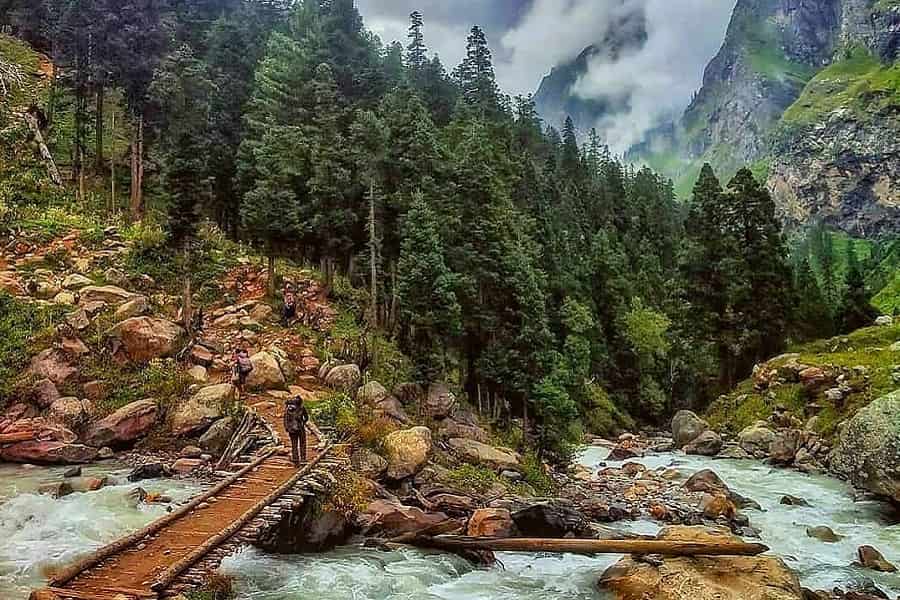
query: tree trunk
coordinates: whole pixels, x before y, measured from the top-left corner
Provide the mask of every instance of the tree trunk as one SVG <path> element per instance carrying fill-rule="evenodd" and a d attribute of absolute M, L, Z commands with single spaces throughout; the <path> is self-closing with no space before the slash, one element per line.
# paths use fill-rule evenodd
<path fill-rule="evenodd" d="M 98 85 L 96 92 L 95 123 L 95 153 L 96 169 L 98 174 L 104 169 L 104 152 L 103 148 L 104 130 L 104 103 L 105 89 L 103 85 Z"/>
<path fill-rule="evenodd" d="M 388 318 L 389 324 L 389 331 L 394 332 L 397 325 L 398 306 L 399 302 L 397 291 L 397 265 L 395 260 L 391 264 L 391 296 L 390 313 Z"/>
<path fill-rule="evenodd" d="M 110 213 L 114 215 L 117 211 L 116 186 L 116 179 L 115 148 L 113 147 L 111 151 L 109 163 L 110 163 L 111 182 L 110 187 Z M 112 120 L 111 127 L 111 135 L 113 140 L 115 139 L 116 119 L 116 114 L 114 110 L 111 116 Z"/>
<path fill-rule="evenodd" d="M 681 557 L 690 556 L 755 556 L 770 550 L 764 544 L 726 541 L 716 542 L 698 542 L 671 540 L 652 540 L 636 539 L 614 540 L 524 538 L 478 538 L 451 536 L 430 537 L 426 536 L 418 536 L 406 542 L 415 546 L 454 552 L 461 550 L 486 550 L 497 551 L 566 553 L 591 555 L 596 554 L 632 554 L 647 555 L 652 554 Z"/>
<path fill-rule="evenodd" d="M 526 441 L 528 438 L 529 425 L 528 418 L 528 400 L 526 396 L 523 400 L 523 437 Z"/>
<path fill-rule="evenodd" d="M 275 299 L 275 277 L 276 261 L 274 252 L 270 247 L 267 257 L 268 262 L 267 271 L 268 288 L 267 292 L 270 299 Z"/>
<path fill-rule="evenodd" d="M 372 327 L 376 327 L 378 323 L 377 274 L 377 248 L 376 244 L 375 211 L 375 191 L 374 182 L 370 182 L 369 197 L 369 220 L 368 220 L 370 255 L 370 307 L 369 322 Z"/>
<path fill-rule="evenodd" d="M 184 288 L 183 311 L 183 325 L 189 336 L 192 337 L 194 333 L 193 328 L 192 289 L 191 272 L 189 266 L 190 252 L 186 246 L 183 250 Z"/>
<path fill-rule="evenodd" d="M 138 117 L 138 125 L 133 138 L 132 147 L 132 171 L 130 212 L 132 221 L 139 221 L 143 219 L 144 212 L 142 186 L 143 174 L 143 115 Z"/>
<path fill-rule="evenodd" d="M 57 186 L 62 186 L 63 182 L 56 164 L 47 146 L 40 130 L 39 123 L 36 117 L 29 112 L 25 112 L 24 117 L 35 138 L 52 182 Z"/>

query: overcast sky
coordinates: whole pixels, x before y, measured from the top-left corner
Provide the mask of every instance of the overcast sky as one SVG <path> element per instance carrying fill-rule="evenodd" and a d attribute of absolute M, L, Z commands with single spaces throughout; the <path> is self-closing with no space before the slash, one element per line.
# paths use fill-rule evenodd
<path fill-rule="evenodd" d="M 397 39 L 406 44 L 409 13 L 416 9 L 424 14 L 426 42 L 431 52 L 438 54 L 449 71 L 459 63 L 464 53 L 467 33 L 474 23 L 485 28 L 494 56 L 498 82 L 505 93 L 524 94 L 536 91 L 541 79 L 555 65 L 574 57 L 587 46 L 603 38 L 607 31 L 610 13 L 624 9 L 646 11 L 649 40 L 643 48 L 614 64 L 597 61 L 578 89 L 583 96 L 630 95 L 632 110 L 599 124 L 604 132 L 632 142 L 664 114 L 686 107 L 694 90 L 699 88 L 704 67 L 720 47 L 735 0 L 358 0 L 359 8 L 369 28 L 380 36 L 386 44 Z"/>

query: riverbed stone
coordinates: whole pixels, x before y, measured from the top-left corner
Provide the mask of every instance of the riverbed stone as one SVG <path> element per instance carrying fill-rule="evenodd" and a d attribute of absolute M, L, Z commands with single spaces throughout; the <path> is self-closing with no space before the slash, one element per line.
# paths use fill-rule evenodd
<path fill-rule="evenodd" d="M 664 600 L 708 599 L 725 600 L 803 600 L 804 595 L 796 574 L 791 571 L 780 558 L 766 555 L 751 557 L 664 557 L 659 560 L 645 561 L 630 556 L 622 559 L 604 572 L 599 581 L 600 589 L 612 592 L 616 600 L 639 600 L 643 599 Z M 725 530 L 700 527 L 673 526 L 664 528 L 658 535 L 658 539 L 698 542 L 742 541 Z"/>
<path fill-rule="evenodd" d="M 467 535 L 473 537 L 497 537 L 501 538 L 512 537 L 515 533 L 515 524 L 509 510 L 504 508 L 483 508 L 474 511 L 468 522 L 467 529 Z"/>
<path fill-rule="evenodd" d="M 55 441 L 27 441 L 0 448 L 0 461 L 19 463 L 42 464 L 84 464 L 92 462 L 97 458 L 97 449 L 89 446 Z"/>
<path fill-rule="evenodd" d="M 684 447 L 684 452 L 689 455 L 714 456 L 722 449 L 723 442 L 720 436 L 712 430 L 707 430 L 702 433 Z"/>
<path fill-rule="evenodd" d="M 432 438 L 431 431 L 426 427 L 415 427 L 410 429 L 392 432 L 384 438 L 383 444 L 388 465 L 386 472 L 387 477 L 393 480 L 399 480 L 414 475 L 425 465 L 432 448 Z"/>
<path fill-rule="evenodd" d="M 872 492 L 900 502 L 900 390 L 875 400 L 856 414 L 843 428 L 831 457 L 830 465 L 833 470 L 855 484 Z"/>
<path fill-rule="evenodd" d="M 202 449 L 217 456 L 221 455 L 226 449 L 237 426 L 236 420 L 232 417 L 225 417 L 213 423 L 205 433 L 199 438 L 199 444 Z"/>
<path fill-rule="evenodd" d="M 885 559 L 883 555 L 875 548 L 869 545 L 859 546 L 857 553 L 860 564 L 865 568 L 880 572 L 889 573 L 893 573 L 897 572 L 897 567 Z"/>
<path fill-rule="evenodd" d="M 693 441 L 703 433 L 709 429 L 708 424 L 694 413 L 687 410 L 681 410 L 676 413 L 672 420 L 671 426 L 673 437 L 676 447 L 682 448 Z"/>
<path fill-rule="evenodd" d="M 388 538 L 423 530 L 448 521 L 449 517 L 443 513 L 427 513 L 416 507 L 406 506 L 394 501 L 378 499 L 370 503 L 360 517 L 364 530 L 367 534 L 380 533 Z"/>
<path fill-rule="evenodd" d="M 769 428 L 765 421 L 759 421 L 743 429 L 738 435 L 738 440 L 741 447 L 750 454 L 754 454 L 758 452 L 768 453 L 771 444 L 775 437 L 775 432 Z"/>
<path fill-rule="evenodd" d="M 156 423 L 159 413 L 157 402 L 152 399 L 144 399 L 127 404 L 106 417 L 92 424 L 85 433 L 84 439 L 87 444 L 95 447 L 110 446 L 119 446 L 131 443 L 147 434 Z"/>
<path fill-rule="evenodd" d="M 230 382 L 201 388 L 187 401 L 182 403 L 174 409 L 171 419 L 171 429 L 177 435 L 187 435 L 205 430 L 215 421 L 223 416 L 228 405 L 235 401 L 236 395 L 236 389 Z"/>
<path fill-rule="evenodd" d="M 807 537 L 813 538 L 826 543 L 836 543 L 845 537 L 835 533 L 829 526 L 816 526 L 814 527 L 808 527 L 806 530 Z"/>

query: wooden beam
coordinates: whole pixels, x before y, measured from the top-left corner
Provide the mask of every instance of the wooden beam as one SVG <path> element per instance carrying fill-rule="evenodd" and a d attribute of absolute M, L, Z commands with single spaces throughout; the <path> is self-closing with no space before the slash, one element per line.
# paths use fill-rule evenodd
<path fill-rule="evenodd" d="M 433 537 L 421 535 L 411 539 L 405 539 L 404 543 L 415 546 L 456 552 L 462 550 L 479 550 L 525 552 L 549 552 L 591 555 L 596 554 L 634 554 L 645 555 L 654 554 L 666 556 L 754 556 L 770 550 L 766 545 L 754 543 L 730 542 L 705 543 L 671 540 L 645 540 L 641 539 L 613 540 L 574 539 L 510 538 L 476 538 L 456 536 L 439 536 Z"/>

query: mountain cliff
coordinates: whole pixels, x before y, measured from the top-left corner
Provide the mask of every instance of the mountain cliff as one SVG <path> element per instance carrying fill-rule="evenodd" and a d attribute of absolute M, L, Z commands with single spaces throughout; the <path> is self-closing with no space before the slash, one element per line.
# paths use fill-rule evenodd
<path fill-rule="evenodd" d="M 543 79 L 534 98 L 537 110 L 547 124 L 559 128 L 568 116 L 572 117 L 577 130 L 587 133 L 603 116 L 627 109 L 627 99 L 616 93 L 593 98 L 586 98 L 578 94 L 578 83 L 588 72 L 592 62 L 597 61 L 614 62 L 627 52 L 638 49 L 647 39 L 645 16 L 641 10 L 622 14 L 611 25 L 602 39 L 586 48 L 574 59 L 556 67 Z"/>
<path fill-rule="evenodd" d="M 679 121 L 657 128 L 627 154 L 632 161 L 646 163 L 674 178 L 679 195 L 687 197 L 703 163 L 710 162 L 724 180 L 741 167 L 750 164 L 758 178 L 766 179 L 785 221 L 792 226 L 820 220 L 857 236 L 871 237 L 900 232 L 900 143 L 896 134 L 900 119 L 900 0 L 737 0 L 722 47 L 705 69 L 702 85 Z M 556 125 L 570 114 L 582 132 L 621 109 L 622 100 L 613 94 L 588 100 L 577 95 L 579 81 L 596 60 L 612 61 L 646 41 L 646 23 L 632 14 L 614 27 L 602 42 L 588 48 L 572 62 L 555 68 L 543 81 L 535 102 L 547 122 Z"/>
<path fill-rule="evenodd" d="M 703 86 L 685 113 L 681 125 L 681 149 L 695 163 L 711 161 L 725 176 L 743 164 L 754 164 L 758 175 L 766 177 L 784 218 L 791 225 L 821 220 L 856 235 L 869 236 L 900 232 L 900 190 L 894 182 L 900 171 L 900 149 L 894 133 L 900 122 L 900 68 L 895 66 L 900 40 L 900 3 L 895 0 L 738 0 L 724 44 L 705 72 Z"/>

